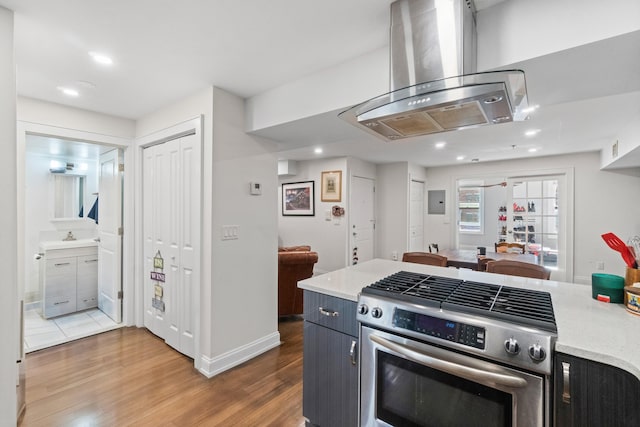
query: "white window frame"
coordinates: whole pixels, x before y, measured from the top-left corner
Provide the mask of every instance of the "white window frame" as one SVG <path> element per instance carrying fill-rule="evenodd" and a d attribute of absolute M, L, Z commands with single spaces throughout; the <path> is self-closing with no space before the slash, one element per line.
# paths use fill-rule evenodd
<path fill-rule="evenodd" d="M 484 186 L 484 181 L 474 180 L 459 180 L 457 184 L 456 199 L 456 210 L 457 214 L 456 221 L 458 233 L 480 235 L 484 234 Z M 463 224 L 462 219 L 462 209 L 472 209 L 475 208 L 478 210 L 478 221 L 467 224 L 477 224 L 478 229 L 462 229 Z M 460 202 L 460 189 L 477 189 L 479 194 L 479 199 L 478 203 L 471 202 L 469 203 Z"/>

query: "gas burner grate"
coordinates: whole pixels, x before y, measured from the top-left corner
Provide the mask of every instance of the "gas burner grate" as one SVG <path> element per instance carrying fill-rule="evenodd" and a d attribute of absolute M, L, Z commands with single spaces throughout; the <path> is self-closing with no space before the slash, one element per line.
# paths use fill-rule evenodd
<path fill-rule="evenodd" d="M 557 332 L 551 298 L 548 292 L 508 287 L 497 285 L 403 271 L 400 271 L 364 288 L 362 292 L 366 294 L 373 294 L 428 306 L 432 306 L 504 320 L 523 325 L 535 327 L 550 331 Z"/>
<path fill-rule="evenodd" d="M 425 305 L 439 306 L 458 285 L 463 282 L 462 280 L 416 273 L 401 271 L 378 281 L 362 290 L 367 293 L 396 298 L 407 301 L 416 302 L 416 300 Z"/>
<path fill-rule="evenodd" d="M 539 328 L 556 332 L 555 319 L 550 295 L 546 292 L 473 282 L 463 282 L 443 303 L 441 307 L 459 311 L 462 309 L 466 312 L 488 316 L 520 324 Z"/>

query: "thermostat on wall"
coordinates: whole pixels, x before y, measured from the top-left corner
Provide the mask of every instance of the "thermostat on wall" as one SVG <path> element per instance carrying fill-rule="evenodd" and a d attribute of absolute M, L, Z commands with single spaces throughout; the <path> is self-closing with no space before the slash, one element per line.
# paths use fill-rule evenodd
<path fill-rule="evenodd" d="M 261 184 L 256 182 L 250 182 L 250 194 L 253 195 L 261 195 Z"/>

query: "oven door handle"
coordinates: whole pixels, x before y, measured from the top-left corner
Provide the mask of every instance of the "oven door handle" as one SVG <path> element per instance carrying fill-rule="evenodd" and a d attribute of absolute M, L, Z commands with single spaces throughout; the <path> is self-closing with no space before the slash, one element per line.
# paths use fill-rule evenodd
<path fill-rule="evenodd" d="M 403 344 L 396 343 L 376 335 L 369 335 L 370 340 L 388 349 L 396 352 L 411 360 L 426 366 L 460 377 L 473 381 L 483 383 L 489 383 L 514 388 L 522 388 L 527 385 L 527 381 L 523 378 L 506 373 L 501 373 L 486 371 L 463 365 L 427 355 L 417 350 Z"/>

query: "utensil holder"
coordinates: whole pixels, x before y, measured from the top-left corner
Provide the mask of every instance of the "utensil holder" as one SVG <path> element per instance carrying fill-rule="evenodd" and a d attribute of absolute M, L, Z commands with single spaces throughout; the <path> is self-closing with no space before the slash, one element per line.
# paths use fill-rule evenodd
<path fill-rule="evenodd" d="M 625 286 L 632 286 L 634 282 L 635 283 L 640 282 L 640 269 L 634 269 L 629 267 L 628 266 L 626 270 L 625 281 Z"/>
<path fill-rule="evenodd" d="M 640 282 L 640 269 L 635 269 L 628 267 L 627 266 L 625 277 L 625 286 L 631 287 L 635 283 L 636 283 Z M 626 306 L 627 302 L 627 294 L 625 291 L 624 299 L 624 303 Z"/>

